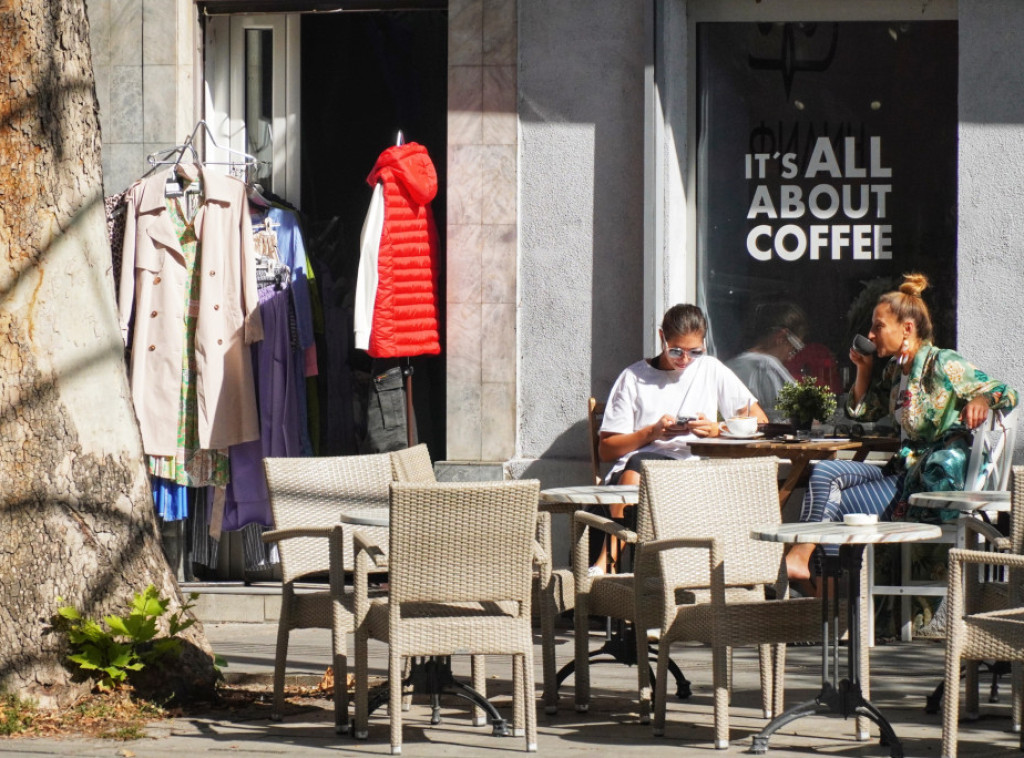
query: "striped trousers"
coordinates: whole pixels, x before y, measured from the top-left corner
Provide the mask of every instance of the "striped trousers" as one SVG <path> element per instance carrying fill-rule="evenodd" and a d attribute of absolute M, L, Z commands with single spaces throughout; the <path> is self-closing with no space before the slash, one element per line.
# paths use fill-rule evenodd
<path fill-rule="evenodd" d="M 808 489 L 802 504 L 799 520 L 805 522 L 842 521 L 845 514 L 856 513 L 882 515 L 896 494 L 897 475 L 885 475 L 879 467 L 864 463 L 846 460 L 825 460 L 815 465 L 809 479 Z"/>

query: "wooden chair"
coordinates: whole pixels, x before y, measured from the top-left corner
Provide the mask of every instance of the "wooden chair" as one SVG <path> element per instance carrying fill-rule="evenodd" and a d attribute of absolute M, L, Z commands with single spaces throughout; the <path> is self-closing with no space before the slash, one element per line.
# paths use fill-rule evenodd
<path fill-rule="evenodd" d="M 590 448 L 592 472 L 595 486 L 605 482 L 601 471 L 604 467 L 599 455 L 600 431 L 606 405 L 592 396 L 588 400 L 588 426 L 590 434 Z M 624 547 L 620 540 L 610 535 L 604 537 L 608 543 L 607 554 L 608 558 L 607 573 L 615 573 L 620 569 L 619 559 Z"/>
<path fill-rule="evenodd" d="M 331 628 L 334 676 L 335 728 L 338 733 L 348 732 L 346 635 L 355 630 L 353 593 L 345 586 L 345 573 L 355 569 L 351 531 L 338 522 L 339 515 L 349 509 L 379 508 L 385 513 L 388 506 L 388 488 L 392 479 L 391 459 L 388 454 L 311 458 L 266 458 L 264 462 L 275 529 L 261 535 L 264 542 L 278 544 L 282 577 L 282 595 L 274 669 L 272 718 L 280 719 L 284 704 L 284 681 L 290 630 L 302 628 Z M 296 586 L 303 578 L 326 574 L 330 577 L 329 589 L 320 591 L 304 591 Z M 376 530 L 379 539 L 386 539 L 386 530 Z"/>
<path fill-rule="evenodd" d="M 1014 466 L 1012 470 L 1012 505 L 1010 549 L 1007 553 L 954 548 L 950 551 L 947 597 L 949 608 L 947 615 L 942 747 L 940 752 L 944 758 L 955 758 L 957 751 L 961 661 L 968 664 L 966 693 L 968 714 L 978 715 L 977 676 L 970 676 L 979 661 L 990 659 L 1014 662 L 1016 669 L 1024 662 L 1024 520 L 1024 466 Z M 988 583 L 979 583 L 979 567 L 1000 567 L 1009 573 L 1002 603 L 992 604 L 993 593 L 986 598 L 978 592 Z M 1019 686 L 1015 686 L 1013 699 L 1014 725 L 1024 722 L 1024 703 Z M 1024 751 L 1024 731 L 1020 748 Z"/>
<path fill-rule="evenodd" d="M 593 482 L 596 486 L 603 483 L 603 477 L 601 473 L 602 463 L 599 456 L 599 447 L 600 439 L 599 432 L 605 410 L 605 403 L 599 401 L 591 395 L 588 400 L 588 410 L 587 414 L 590 439 L 590 452 Z"/>
<path fill-rule="evenodd" d="M 534 696 L 531 590 L 534 560 L 539 557 L 535 537 L 539 484 L 535 479 L 509 482 L 408 484 L 394 483 L 391 490 L 388 566 L 389 597 L 375 600 L 366 596 L 367 571 L 383 552 L 357 536 L 356 603 L 356 736 L 366 735 L 368 714 L 367 643 L 370 636 L 389 645 L 389 702 L 394 706 L 402 697 L 402 659 L 412 656 L 449 656 L 457 653 L 513 656 L 514 729 L 526 734 L 526 751 L 536 751 L 536 710 Z M 401 707 L 389 707 L 392 755 L 402 752 Z"/>

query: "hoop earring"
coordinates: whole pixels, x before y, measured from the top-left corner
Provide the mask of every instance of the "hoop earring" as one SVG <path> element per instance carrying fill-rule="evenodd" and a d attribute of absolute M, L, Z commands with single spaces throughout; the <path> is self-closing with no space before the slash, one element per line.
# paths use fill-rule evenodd
<path fill-rule="evenodd" d="M 897 358 L 897 365 L 903 367 L 901 366 L 905 365 L 908 359 L 908 354 L 909 348 L 908 341 L 905 337 L 902 343 L 900 352 Z"/>

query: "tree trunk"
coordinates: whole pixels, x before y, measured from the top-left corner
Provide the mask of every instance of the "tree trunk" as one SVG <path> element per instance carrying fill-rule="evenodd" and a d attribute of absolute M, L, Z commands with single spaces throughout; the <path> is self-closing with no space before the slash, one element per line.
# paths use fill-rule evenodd
<path fill-rule="evenodd" d="M 8 0 L 0 3 L 0 437 L 0 689 L 56 705 L 80 693 L 65 665 L 66 641 L 49 626 L 59 605 L 71 604 L 92 617 L 126 612 L 133 596 L 151 583 L 177 607 L 183 599 L 161 551 L 154 509 L 126 377 L 123 349 L 116 317 L 102 194 L 99 127 L 86 17 L 83 0 Z M 212 682 L 213 665 L 208 655 L 196 657 L 195 676 Z M 190 642 L 208 653 L 208 646 L 198 624 Z"/>

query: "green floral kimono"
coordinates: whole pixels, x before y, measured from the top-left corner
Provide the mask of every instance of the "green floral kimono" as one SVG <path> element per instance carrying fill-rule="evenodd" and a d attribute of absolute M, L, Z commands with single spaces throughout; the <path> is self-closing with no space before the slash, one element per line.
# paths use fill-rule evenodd
<path fill-rule="evenodd" d="M 939 349 L 925 342 L 916 354 L 909 373 L 905 393 L 900 397 L 900 367 L 894 358 L 885 366 L 881 378 L 868 392 L 857 406 L 847 406 L 849 417 L 872 421 L 903 407 L 902 426 L 905 442 L 892 460 L 890 473 L 901 474 L 894 502 L 890 507 L 892 520 L 906 519 L 910 494 L 923 491 L 946 491 L 963 489 L 972 436 L 960 419 L 960 413 L 968 402 L 978 396 L 987 396 L 989 408 L 1007 410 L 1014 408 L 1018 401 L 1018 393 L 1002 383 L 992 380 L 953 350 Z M 914 520 L 934 520 L 935 513 L 915 513 Z"/>

